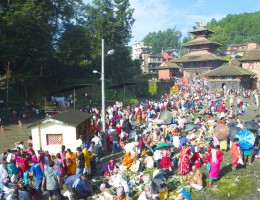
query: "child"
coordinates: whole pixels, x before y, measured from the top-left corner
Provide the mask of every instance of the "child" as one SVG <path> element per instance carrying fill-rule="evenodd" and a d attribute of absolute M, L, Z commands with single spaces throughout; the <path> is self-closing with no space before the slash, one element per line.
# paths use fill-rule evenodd
<path fill-rule="evenodd" d="M 170 147 L 166 148 L 161 151 L 162 157 L 161 162 L 160 160 L 160 164 L 163 170 L 164 169 L 169 169 L 169 171 L 172 171 L 171 165 L 172 167 L 172 165 L 170 157 L 171 151 L 170 153 L 170 148 L 168 148 Z"/>

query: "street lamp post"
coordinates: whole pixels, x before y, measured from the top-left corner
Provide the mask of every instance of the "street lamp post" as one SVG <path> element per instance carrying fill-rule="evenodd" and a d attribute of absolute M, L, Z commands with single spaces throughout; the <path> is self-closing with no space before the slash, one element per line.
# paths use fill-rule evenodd
<path fill-rule="evenodd" d="M 93 73 L 97 73 L 101 74 L 101 81 L 102 87 L 101 85 L 102 99 L 102 123 L 103 141 L 103 147 L 106 152 L 107 148 L 106 133 L 106 121 L 105 104 L 105 71 L 104 67 L 105 63 L 104 64 L 105 59 L 104 50 L 104 39 L 102 39 L 102 52 L 101 69 L 101 73 L 96 70 L 93 70 Z M 113 55 L 115 51 L 113 48 L 112 50 L 111 50 L 107 52 L 107 56 L 109 55 Z"/>

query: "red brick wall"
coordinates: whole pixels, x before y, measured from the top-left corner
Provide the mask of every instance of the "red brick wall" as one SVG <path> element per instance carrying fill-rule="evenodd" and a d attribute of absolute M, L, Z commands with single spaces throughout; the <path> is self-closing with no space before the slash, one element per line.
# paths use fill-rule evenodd
<path fill-rule="evenodd" d="M 170 70 L 169 69 L 165 69 L 163 70 L 158 70 L 158 77 L 159 81 L 161 79 L 167 79 L 171 78 L 170 75 L 171 77 Z"/>

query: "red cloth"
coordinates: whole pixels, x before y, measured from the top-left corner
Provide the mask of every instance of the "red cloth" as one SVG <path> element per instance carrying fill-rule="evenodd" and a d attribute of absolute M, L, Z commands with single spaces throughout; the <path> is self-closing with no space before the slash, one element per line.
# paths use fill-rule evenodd
<path fill-rule="evenodd" d="M 171 162 L 170 157 L 162 157 L 161 161 L 160 162 L 161 167 L 164 169 L 168 168 L 172 166 Z"/>
<path fill-rule="evenodd" d="M 236 165 L 236 167 L 240 164 L 236 162 L 238 161 L 240 154 L 240 150 L 239 152 L 240 145 L 237 143 L 232 143 L 232 145 L 230 151 L 232 157 L 232 161 L 235 167 Z"/>
<path fill-rule="evenodd" d="M 187 154 L 181 154 L 180 157 L 179 171 L 181 175 L 185 175 L 185 174 L 189 173 L 190 169 L 190 165 L 189 158 Z"/>

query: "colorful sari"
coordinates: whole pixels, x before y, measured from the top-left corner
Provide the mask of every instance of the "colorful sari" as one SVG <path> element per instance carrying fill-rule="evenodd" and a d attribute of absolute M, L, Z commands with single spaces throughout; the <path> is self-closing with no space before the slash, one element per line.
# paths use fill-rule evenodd
<path fill-rule="evenodd" d="M 239 166 L 238 160 L 241 155 L 240 156 L 240 151 L 239 149 L 240 147 L 238 143 L 232 143 L 232 145 L 230 151 L 232 157 L 232 161 L 234 166 L 237 167 Z"/>
<path fill-rule="evenodd" d="M 223 159 L 223 155 L 221 151 L 219 150 L 213 149 L 212 148 L 211 153 L 209 161 L 210 164 L 209 177 L 210 180 L 217 180 L 219 176 L 220 169 L 220 165 Z"/>
<path fill-rule="evenodd" d="M 66 159 L 68 168 L 67 175 L 74 175 L 76 172 L 77 165 L 76 164 L 76 154 L 72 152 L 71 153 L 67 153 L 66 155 Z"/>
<path fill-rule="evenodd" d="M 189 157 L 186 150 L 182 150 L 181 155 L 180 153 L 179 164 L 179 172 L 181 175 L 185 175 L 185 174 L 189 173 L 190 169 L 190 164 Z"/>
<path fill-rule="evenodd" d="M 122 161 L 122 165 L 126 167 L 126 168 L 130 168 L 133 162 L 133 159 L 131 158 L 131 154 L 132 153 L 129 152 L 125 153 L 125 154 Z"/>

